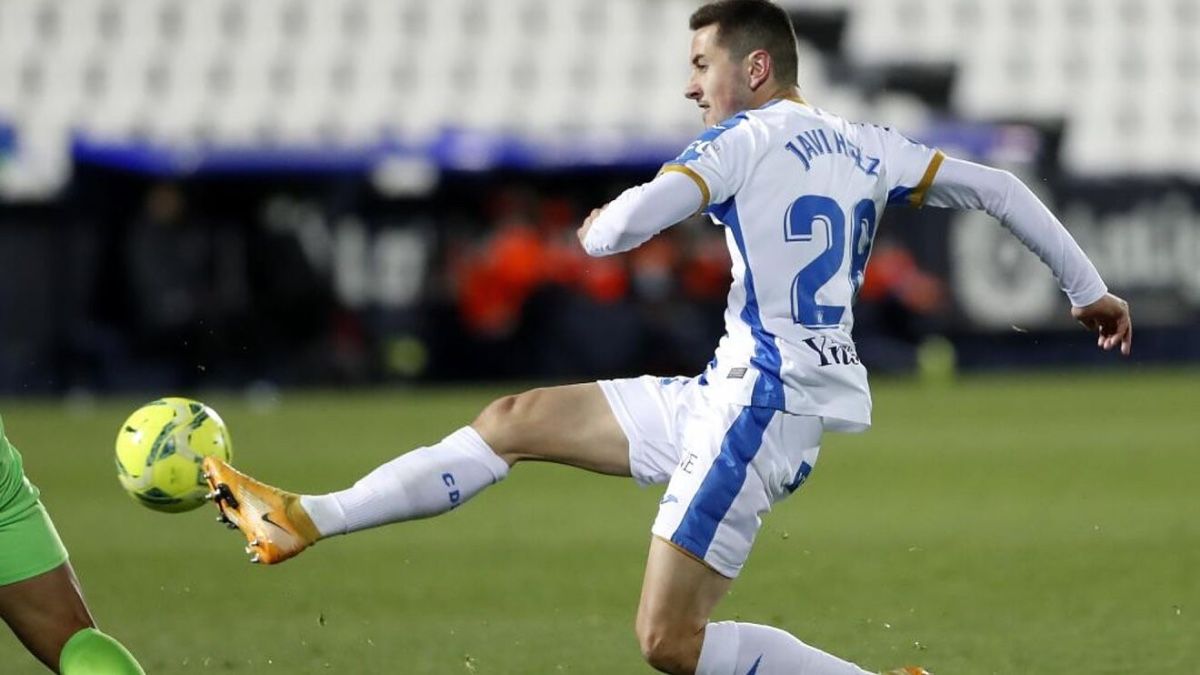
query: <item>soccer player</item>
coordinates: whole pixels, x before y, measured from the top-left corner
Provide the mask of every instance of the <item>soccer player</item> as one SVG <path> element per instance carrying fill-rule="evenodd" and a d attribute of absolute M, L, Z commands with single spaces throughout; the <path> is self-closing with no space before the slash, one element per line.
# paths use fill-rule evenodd
<path fill-rule="evenodd" d="M 245 533 L 253 562 L 272 564 L 287 559 L 320 539 L 398 521 L 433 516 L 459 506 L 524 460 L 552 461 L 647 483 L 668 483 L 653 529 L 635 630 L 645 659 L 660 672 L 707 675 L 860 675 L 867 672 L 773 627 L 741 622 L 711 622 L 713 610 L 744 566 L 764 514 L 810 479 L 824 431 L 863 431 L 871 421 L 867 377 L 851 338 L 853 298 L 862 280 L 879 217 L 887 205 L 983 209 L 994 216 L 1046 262 L 1073 305 L 1074 318 L 1099 333 L 1099 347 L 1129 353 L 1132 332 L 1127 304 L 1109 293 L 1096 270 L 1060 223 L 1021 182 L 1006 172 L 947 157 L 886 128 L 846 121 L 801 100 L 797 88 L 797 49 L 787 13 L 767 0 L 725 0 L 703 6 L 692 15 L 691 74 L 684 95 L 697 103 L 709 128 L 651 182 L 628 190 L 584 221 L 578 236 L 590 255 L 626 252 L 694 213 L 705 212 L 724 228 L 733 262 L 725 334 L 703 374 L 690 378 L 644 377 L 538 389 L 494 401 L 473 421 L 432 446 L 416 449 L 379 467 L 346 490 L 319 496 L 295 495 L 259 483 L 216 461 L 205 464 L 220 512 Z"/>
<path fill-rule="evenodd" d="M 132 655 L 117 641 L 98 630 L 87 606 L 63 545 L 47 513 L 39 500 L 39 491 L 24 475 L 20 455 L 7 439 L 0 419 L 0 615 L 30 652 L 53 671 L 65 675 L 143 675 L 143 671 Z"/>

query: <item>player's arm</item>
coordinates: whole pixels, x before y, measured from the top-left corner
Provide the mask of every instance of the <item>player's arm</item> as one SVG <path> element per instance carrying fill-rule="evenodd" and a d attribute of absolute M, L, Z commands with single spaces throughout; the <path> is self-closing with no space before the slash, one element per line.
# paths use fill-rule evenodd
<path fill-rule="evenodd" d="M 594 210 L 579 230 L 578 235 L 587 253 L 594 256 L 608 255 L 633 249 L 664 229 L 708 207 L 731 198 L 739 189 L 763 144 L 762 130 L 754 125 L 745 114 L 739 114 L 705 131 L 675 159 L 665 165 L 659 175 L 650 182 L 627 190 L 602 209 Z"/>
<path fill-rule="evenodd" d="M 682 172 L 669 171 L 662 173 L 651 182 L 628 189 L 602 209 L 594 209 L 577 232 L 580 240 L 588 255 L 601 256 L 628 251 L 640 245 L 665 229 L 694 214 L 704 206 L 704 196 L 697 182 Z"/>
<path fill-rule="evenodd" d="M 1132 329 L 1127 302 L 1111 294 L 1094 266 L 1062 224 L 1025 184 L 1008 172 L 957 159 L 945 158 L 937 170 L 924 201 L 931 206 L 983 210 L 997 219 L 1050 268 L 1072 304 L 1072 315 L 1086 327 L 1099 332 L 1098 345 L 1107 351 L 1119 345 L 1123 354 L 1128 355 L 1131 349 Z"/>

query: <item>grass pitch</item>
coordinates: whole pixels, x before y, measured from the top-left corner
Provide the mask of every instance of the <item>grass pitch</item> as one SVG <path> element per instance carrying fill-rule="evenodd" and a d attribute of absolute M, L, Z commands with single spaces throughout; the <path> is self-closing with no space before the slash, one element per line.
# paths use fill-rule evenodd
<path fill-rule="evenodd" d="M 1120 371 L 1099 375 L 1050 375 L 973 378 L 940 388 L 909 382 L 876 382 L 876 426 L 864 436 L 828 435 L 812 481 L 769 516 L 748 566 L 717 616 L 777 625 L 818 646 L 875 669 L 920 662 L 940 675 L 1103 673 L 1200 673 L 1200 374 Z M 149 673 L 605 674 L 651 672 L 640 661 L 632 627 L 649 529 L 661 490 L 554 466 L 523 466 L 471 504 L 439 519 L 393 526 L 326 542 L 284 566 L 264 569 L 246 564 L 239 535 L 215 525 L 211 508 L 175 516 L 146 511 L 120 492 L 110 456 L 117 426 L 141 400 L 108 400 L 82 410 L 48 402 L 1 402 L 6 425 L 64 538 L 98 621 L 136 653 Z M 434 441 L 471 418 L 499 389 L 287 395 L 274 410 L 256 410 L 237 397 L 209 397 L 232 429 L 236 465 L 270 482 L 305 492 L 341 488 L 397 453 Z M 0 672 L 43 673 L 11 635 L 0 631 Z"/>

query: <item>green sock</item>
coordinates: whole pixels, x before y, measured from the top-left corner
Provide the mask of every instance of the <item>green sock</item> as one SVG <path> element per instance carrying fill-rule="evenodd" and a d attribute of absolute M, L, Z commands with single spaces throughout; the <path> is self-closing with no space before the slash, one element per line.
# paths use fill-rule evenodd
<path fill-rule="evenodd" d="M 144 671 L 129 651 L 114 639 L 94 628 L 86 628 L 75 633 L 64 646 L 60 656 L 60 672 L 64 675 L 145 675 Z"/>

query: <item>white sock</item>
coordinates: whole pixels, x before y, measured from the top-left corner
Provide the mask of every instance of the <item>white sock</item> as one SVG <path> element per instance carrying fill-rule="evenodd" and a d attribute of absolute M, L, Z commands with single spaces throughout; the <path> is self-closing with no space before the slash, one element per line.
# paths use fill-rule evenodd
<path fill-rule="evenodd" d="M 436 445 L 413 450 L 377 468 L 346 490 L 319 496 L 302 495 L 300 502 L 323 537 L 344 534 L 389 523 L 428 517 L 454 509 L 488 486 L 502 480 L 510 468 L 470 426 L 455 431 Z"/>
<path fill-rule="evenodd" d="M 707 624 L 696 675 L 872 675 L 855 665 L 807 645 L 788 633 L 772 627 L 748 623 L 719 622 Z"/>

